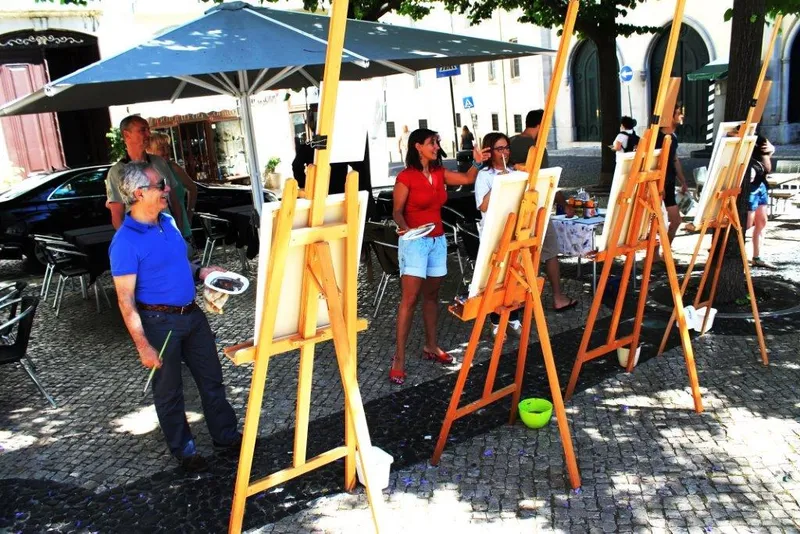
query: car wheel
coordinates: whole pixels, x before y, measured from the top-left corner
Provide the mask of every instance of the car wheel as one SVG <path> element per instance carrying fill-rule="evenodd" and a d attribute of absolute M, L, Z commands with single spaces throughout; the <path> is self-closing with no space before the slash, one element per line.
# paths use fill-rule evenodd
<path fill-rule="evenodd" d="M 44 252 L 38 243 L 32 242 L 25 249 L 25 257 L 26 257 L 24 266 L 25 270 L 31 273 L 43 273 L 47 264 L 47 259 Z"/>

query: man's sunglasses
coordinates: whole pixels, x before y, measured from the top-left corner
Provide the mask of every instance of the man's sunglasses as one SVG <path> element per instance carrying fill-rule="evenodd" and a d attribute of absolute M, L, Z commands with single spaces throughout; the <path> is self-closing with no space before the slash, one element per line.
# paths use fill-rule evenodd
<path fill-rule="evenodd" d="M 165 179 L 162 179 L 154 185 L 152 185 L 142 186 L 141 189 L 157 188 L 161 191 L 165 191 L 167 184 Z"/>

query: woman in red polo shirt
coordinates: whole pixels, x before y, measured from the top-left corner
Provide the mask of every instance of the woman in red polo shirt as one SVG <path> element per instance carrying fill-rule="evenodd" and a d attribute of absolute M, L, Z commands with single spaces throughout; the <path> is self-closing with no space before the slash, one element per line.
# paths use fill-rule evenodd
<path fill-rule="evenodd" d="M 393 195 L 393 217 L 398 226 L 398 233 L 402 235 L 410 229 L 433 223 L 435 228 L 425 237 L 409 240 L 399 239 L 399 257 L 401 281 L 401 300 L 399 306 L 397 322 L 397 345 L 389 378 L 393 383 L 400 384 L 404 382 L 405 348 L 418 296 L 422 294 L 423 319 L 425 331 L 425 341 L 422 354 L 424 358 L 446 364 L 452 363 L 453 358 L 438 346 L 437 337 L 438 292 L 442 279 L 446 274 L 446 245 L 441 216 L 441 208 L 447 200 L 445 185 L 464 185 L 474 183 L 481 163 L 490 156 L 488 152 L 473 148 L 474 163 L 467 173 L 460 173 L 447 170 L 441 164 L 438 132 L 426 129 L 417 129 L 409 136 L 406 167 L 397 177 Z"/>

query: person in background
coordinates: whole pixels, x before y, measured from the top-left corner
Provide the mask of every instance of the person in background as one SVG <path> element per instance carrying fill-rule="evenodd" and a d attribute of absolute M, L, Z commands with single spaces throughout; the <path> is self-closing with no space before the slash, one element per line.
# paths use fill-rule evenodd
<path fill-rule="evenodd" d="M 172 175 L 175 194 L 180 205 L 182 218 L 176 221 L 183 236 L 189 246 L 190 258 L 194 251 L 194 247 L 192 243 L 192 222 L 197 196 L 197 185 L 177 163 L 171 160 L 170 139 L 168 135 L 160 132 L 151 134 L 147 154 L 159 156 L 165 160 Z"/>
<path fill-rule="evenodd" d="M 689 190 L 680 161 L 677 155 L 678 141 L 676 130 L 683 122 L 684 116 L 682 104 L 676 103 L 670 126 L 662 127 L 659 131 L 656 142 L 656 149 L 661 148 L 666 137 L 671 136 L 670 153 L 668 157 L 668 163 L 665 177 L 663 202 L 667 212 L 668 222 L 668 237 L 670 246 L 682 221 L 682 219 L 676 199 L 676 178 L 681 182 L 681 192 L 685 194 Z M 663 258 L 659 256 L 658 244 L 656 250 L 657 261 L 663 262 Z"/>
<path fill-rule="evenodd" d="M 768 219 L 768 211 L 769 201 L 767 176 L 772 170 L 771 156 L 775 153 L 775 148 L 767 138 L 758 134 L 748 169 L 749 180 L 747 180 L 748 202 L 747 229 L 753 227 L 752 241 L 753 255 L 751 263 L 755 267 L 774 269 L 776 267 L 760 258 L 760 252 Z M 739 126 L 728 133 L 731 137 L 739 135 Z"/>
<path fill-rule="evenodd" d="M 489 206 L 490 194 L 494 179 L 498 175 L 506 174 L 512 170 L 508 164 L 508 157 L 510 148 L 510 140 L 505 134 L 498 132 L 492 132 L 483 137 L 482 148 L 490 150 L 490 158 L 484 164 L 477 174 L 474 190 L 477 208 L 481 213 L 481 221 L 483 221 L 484 215 Z M 510 312 L 509 325 L 515 332 L 521 331 L 520 309 Z M 490 318 L 494 336 L 499 328 L 500 315 L 492 311 Z M 482 238 L 483 223 L 480 227 Z"/>
<path fill-rule="evenodd" d="M 566 311 L 577 306 L 578 302 L 562 292 L 558 256 L 559 249 L 556 232 L 551 221 L 546 229 L 542 244 L 541 259 L 545 266 L 545 271 L 547 278 L 551 285 L 553 296 L 553 310 L 558 313 Z M 544 113 L 543 109 L 531 110 L 526 116 L 525 130 L 511 139 L 509 147 L 509 163 L 514 169 L 524 171 L 529 149 L 536 145 Z M 557 191 L 554 197 L 554 201 L 559 211 L 567 211 L 566 199 L 561 191 Z M 541 168 L 549 168 L 550 164 L 547 150 L 545 147 L 542 160 Z M 478 188 L 476 184 L 476 197 Z"/>
<path fill-rule="evenodd" d="M 411 240 L 400 239 L 398 252 L 401 281 L 401 296 L 397 319 L 397 345 L 389 375 L 390 381 L 396 384 L 403 384 L 406 375 L 404 370 L 406 345 L 417 301 L 421 294 L 425 341 L 422 352 L 423 358 L 444 364 L 453 363 L 453 358 L 439 347 L 437 337 L 438 293 L 441 282 L 447 271 L 446 259 L 447 249 L 441 217 L 441 208 L 447 200 L 446 185 L 464 185 L 474 183 L 481 162 L 488 157 L 488 151 L 473 150 L 474 163 L 467 173 L 457 173 L 443 167 L 438 157 L 440 148 L 438 132 L 426 129 L 417 129 L 409 135 L 409 148 L 406 158 L 406 167 L 397 177 L 393 193 L 393 216 L 401 236 L 410 229 L 433 223 L 435 228 L 427 236 Z"/>
<path fill-rule="evenodd" d="M 474 146 L 474 135 L 470 131 L 466 125 L 462 126 L 461 143 L 461 150 L 473 150 Z"/>
<path fill-rule="evenodd" d="M 409 139 L 410 134 L 409 131 L 409 127 L 406 125 L 404 125 L 401 135 L 398 140 L 398 146 L 400 154 L 400 161 L 406 161 L 408 153 Z"/>
<path fill-rule="evenodd" d="M 637 123 L 635 119 L 624 115 L 621 120 L 620 132 L 615 139 L 611 148 L 616 152 L 631 152 L 635 151 L 640 137 L 635 133 L 634 129 Z"/>
<path fill-rule="evenodd" d="M 124 165 L 133 161 L 150 163 L 153 167 L 167 182 L 171 190 L 169 198 L 169 207 L 172 213 L 178 220 L 182 220 L 181 205 L 172 187 L 176 184 L 167 162 L 161 157 L 147 154 L 146 150 L 149 145 L 151 135 L 148 122 L 140 116 L 132 115 L 121 120 L 119 128 L 126 148 L 126 156 L 110 168 L 106 181 L 107 199 L 106 206 L 109 210 L 111 215 L 111 222 L 115 229 L 119 229 L 125 216 L 126 208 L 120 188 L 120 176 Z"/>
<path fill-rule="evenodd" d="M 121 314 L 144 367 L 157 369 L 153 376 L 153 395 L 156 412 L 170 451 L 184 470 L 191 472 L 205 471 L 209 465 L 198 452 L 185 413 L 182 379 L 182 363 L 186 364 L 197 385 L 207 426 L 216 448 L 234 450 L 241 445 L 241 435 L 237 430 L 237 416 L 227 400 L 215 339 L 205 315 L 195 303 L 195 281 L 201 282 L 212 272 L 224 269 L 189 264 L 186 252 L 186 244 L 171 216 L 165 213 L 170 187 L 167 181 L 150 163 L 132 162 L 123 166 L 119 173 L 119 185 L 123 201 L 130 209 L 109 248 L 111 268 Z"/>

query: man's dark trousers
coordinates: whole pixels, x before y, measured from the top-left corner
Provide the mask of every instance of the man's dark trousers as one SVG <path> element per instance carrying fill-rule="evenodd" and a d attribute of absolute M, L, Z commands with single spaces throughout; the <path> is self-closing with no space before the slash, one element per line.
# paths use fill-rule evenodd
<path fill-rule="evenodd" d="M 201 398 L 202 406 L 209 432 L 214 442 L 223 445 L 233 442 L 237 436 L 237 419 L 233 409 L 226 399 L 221 368 L 214 338 L 205 315 L 198 307 L 186 315 L 139 310 L 147 340 L 159 352 L 169 332 L 173 331 L 162 357 L 162 367 L 154 373 L 153 394 L 157 415 L 168 445 L 173 455 L 179 458 L 194 452 L 187 450 L 187 445 L 193 439 L 185 414 L 181 369 L 181 361 L 185 362 L 197 385 Z"/>

